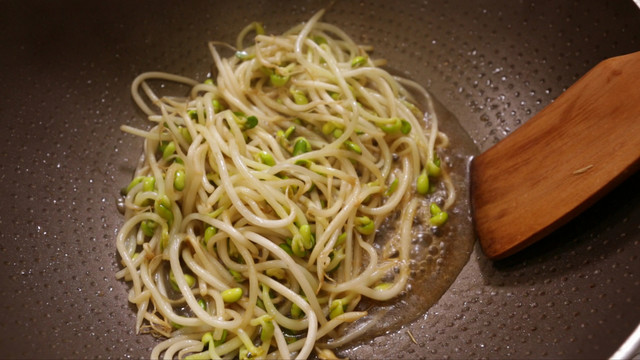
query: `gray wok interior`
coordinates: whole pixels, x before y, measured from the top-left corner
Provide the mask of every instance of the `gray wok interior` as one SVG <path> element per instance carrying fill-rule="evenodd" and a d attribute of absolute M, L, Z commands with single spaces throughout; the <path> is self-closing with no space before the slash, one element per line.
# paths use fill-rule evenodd
<path fill-rule="evenodd" d="M 302 21 L 329 3 L 324 1 L 107 1 L 0 1 L 0 150 L 1 206 L 0 215 L 0 311 L 0 358 L 146 358 L 157 339 L 134 333 L 134 310 L 127 302 L 128 285 L 113 277 L 119 266 L 113 238 L 123 221 L 115 206 L 120 188 L 129 181 L 143 142 L 118 130 L 121 124 L 147 125 L 128 94 L 131 80 L 142 71 L 161 70 L 204 79 L 212 64 L 205 44 L 210 39 L 234 41 L 236 32 L 253 20 L 263 21 L 270 32 L 276 33 Z M 391 358 L 605 358 L 612 354 L 640 322 L 640 177 L 636 174 L 582 215 L 536 245 L 507 260 L 495 263 L 486 259 L 477 246 L 462 273 L 441 300 L 415 322 L 341 352 L 354 359 Z M 375 45 L 375 56 L 387 58 L 393 68 L 422 83 L 458 118 L 481 151 L 486 150 L 552 101 L 584 73 L 605 58 L 640 50 L 640 11 L 631 0 L 589 1 L 336 1 L 324 19 L 342 27 L 359 42 Z"/>

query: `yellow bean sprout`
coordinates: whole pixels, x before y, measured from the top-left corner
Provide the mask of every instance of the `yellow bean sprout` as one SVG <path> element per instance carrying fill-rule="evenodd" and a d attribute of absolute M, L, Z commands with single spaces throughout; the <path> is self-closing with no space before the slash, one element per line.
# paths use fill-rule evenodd
<path fill-rule="evenodd" d="M 440 130 L 428 93 L 416 83 L 394 76 L 382 68 L 384 61 L 373 59 L 365 46 L 359 46 L 336 26 L 321 22 L 322 10 L 309 20 L 279 35 L 266 35 L 261 25 L 254 22 L 241 31 L 235 46 L 217 42 L 208 44 L 215 66 L 214 77 L 203 82 L 161 72 L 142 73 L 132 84 L 133 99 L 154 125 L 149 131 L 122 125 L 123 131 L 145 138 L 144 151 L 131 184 L 124 190 L 125 222 L 117 236 L 117 248 L 124 267 L 116 276 L 132 284 L 128 300 L 137 306 L 137 332 L 149 332 L 166 338 L 153 351 L 151 358 L 308 358 L 320 341 L 340 336 L 335 330 L 368 314 L 357 306 L 363 298 L 389 301 L 405 290 L 410 274 L 411 229 L 418 207 L 437 181 L 447 193 L 433 223 L 442 226 L 456 193 L 438 156 L 438 148 L 447 147 L 448 139 Z M 402 223 L 381 252 L 373 245 L 380 228 L 392 214 Z M 190 86 L 189 96 L 160 96 L 150 84 L 151 80 Z M 329 350 L 325 348 L 316 350 L 324 357 Z M 236 54 L 221 56 L 230 49 Z"/>

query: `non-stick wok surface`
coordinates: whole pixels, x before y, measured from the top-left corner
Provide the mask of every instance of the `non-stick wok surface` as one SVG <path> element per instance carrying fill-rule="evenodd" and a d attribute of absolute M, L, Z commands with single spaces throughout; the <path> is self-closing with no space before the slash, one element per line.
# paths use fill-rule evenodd
<path fill-rule="evenodd" d="M 123 220 L 115 205 L 121 187 L 128 183 L 141 150 L 142 140 L 121 133 L 120 124 L 147 125 L 129 96 L 129 85 L 137 73 L 157 69 L 203 79 L 212 67 L 205 43 L 210 40 L 234 41 L 236 32 L 253 20 L 264 21 L 268 31 L 276 33 L 306 19 L 329 2 L 300 0 L 293 2 L 259 1 L 93 1 L 0 1 L 0 130 L 2 201 L 0 213 L 0 311 L 0 357 L 7 358 L 147 358 L 156 338 L 134 334 L 134 309 L 126 302 L 129 285 L 114 279 L 119 266 L 114 237 Z M 640 322 L 640 177 L 636 174 L 582 215 L 535 246 L 503 262 L 489 262 L 477 247 L 459 277 L 437 304 L 415 322 L 340 353 L 351 358 L 603 358 L 611 355 Z M 481 152 L 500 140 L 554 99 L 590 68 L 605 58 L 640 50 L 640 11 L 632 1 L 336 1 L 323 19 L 341 26 L 359 42 L 375 45 L 374 56 L 388 58 L 392 67 L 423 84 L 458 118 Z"/>

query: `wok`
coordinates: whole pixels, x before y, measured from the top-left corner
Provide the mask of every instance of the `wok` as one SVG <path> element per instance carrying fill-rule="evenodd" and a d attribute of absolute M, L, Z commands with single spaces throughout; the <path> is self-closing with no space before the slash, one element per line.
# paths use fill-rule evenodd
<path fill-rule="evenodd" d="M 2 310 L 0 355 L 9 358 L 146 358 L 157 339 L 134 333 L 135 312 L 127 302 L 128 284 L 115 280 L 114 273 L 120 268 L 113 239 L 123 219 L 115 207 L 120 188 L 129 181 L 143 143 L 119 132 L 121 123 L 144 127 L 145 121 L 132 103 L 128 89 L 133 78 L 141 72 L 158 69 L 204 80 L 212 65 L 205 45 L 210 39 L 233 41 L 238 31 L 249 22 L 260 19 L 274 34 L 307 19 L 327 1 L 195 1 L 187 3 L 116 0 L 108 2 L 60 1 L 0 1 L 0 89 L 2 208 L 0 212 L 0 306 Z M 637 173 L 587 211 L 534 246 L 501 262 L 488 261 L 477 245 L 461 273 L 437 303 L 411 323 L 339 352 L 352 358 L 609 358 L 640 323 L 640 178 Z M 580 2 L 568 1 L 449 1 L 336 1 L 323 19 L 339 25 L 359 42 L 375 45 L 375 56 L 388 59 L 393 68 L 421 83 L 458 119 L 479 151 L 484 151 L 529 119 L 602 59 L 640 50 L 640 10 L 629 0 Z"/>

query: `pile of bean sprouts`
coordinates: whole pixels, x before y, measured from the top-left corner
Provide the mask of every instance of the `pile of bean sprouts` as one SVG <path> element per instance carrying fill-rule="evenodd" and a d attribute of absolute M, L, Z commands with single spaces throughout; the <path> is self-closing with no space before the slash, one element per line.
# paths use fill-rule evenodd
<path fill-rule="evenodd" d="M 208 44 L 215 64 L 213 77 L 202 82 L 175 75 L 155 72 L 141 74 L 132 84 L 133 99 L 154 125 L 149 131 L 122 125 L 123 131 L 144 137 L 144 152 L 131 183 L 123 190 L 125 221 L 117 236 L 117 247 L 123 266 L 116 277 L 132 283 L 128 300 L 138 308 L 136 330 L 166 338 L 154 348 L 151 358 L 307 358 L 315 350 L 319 357 L 331 357 L 326 340 L 344 338 L 339 329 L 367 314 L 357 306 L 363 297 L 381 301 L 395 298 L 404 291 L 410 274 L 409 259 L 413 222 L 419 208 L 437 187 L 446 193 L 443 203 L 431 203 L 428 222 L 434 227 L 443 226 L 456 194 L 437 152 L 449 144 L 446 135 L 439 131 L 429 94 L 415 82 L 393 76 L 381 67 L 385 61 L 372 59 L 367 46 L 359 46 L 338 27 L 320 21 L 322 10 L 308 21 L 279 35 L 265 35 L 263 25 L 253 22 L 239 33 L 236 46 L 215 42 Z M 189 96 L 158 96 L 150 81 L 176 82 L 191 87 Z M 398 222 L 395 235 L 387 236 L 383 248 L 373 246 L 380 227 L 393 215 Z M 221 57 L 222 50 L 234 50 L 234 56 Z M 427 113 L 417 108 L 421 102 Z"/>

